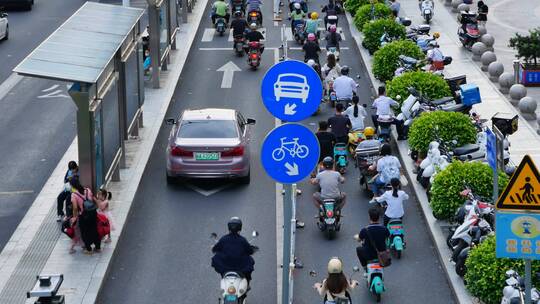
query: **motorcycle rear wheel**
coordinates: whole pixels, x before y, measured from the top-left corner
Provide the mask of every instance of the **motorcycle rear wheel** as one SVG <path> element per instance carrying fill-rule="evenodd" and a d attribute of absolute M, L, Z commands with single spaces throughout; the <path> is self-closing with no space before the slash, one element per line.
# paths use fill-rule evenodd
<path fill-rule="evenodd" d="M 327 229 L 325 232 L 326 236 L 328 240 L 332 240 L 334 239 L 336 235 L 336 231 L 333 229 Z"/>

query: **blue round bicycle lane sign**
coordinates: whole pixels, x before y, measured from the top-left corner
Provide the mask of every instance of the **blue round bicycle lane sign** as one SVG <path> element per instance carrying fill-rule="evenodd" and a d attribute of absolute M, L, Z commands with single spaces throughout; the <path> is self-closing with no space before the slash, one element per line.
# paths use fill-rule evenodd
<path fill-rule="evenodd" d="M 285 184 L 298 182 L 310 174 L 317 164 L 320 152 L 318 140 L 311 130 L 301 125 L 289 123 L 274 128 L 266 137 L 263 143 L 261 151 L 261 159 L 263 166 L 267 173 L 275 180 Z"/>
<path fill-rule="evenodd" d="M 268 70 L 263 79 L 261 86 L 261 94 L 264 104 L 269 112 L 274 116 L 284 121 L 297 122 L 309 117 L 317 110 L 321 101 L 323 90 L 321 80 L 315 70 L 308 65 L 300 61 L 292 60 L 288 60 L 276 64 Z"/>

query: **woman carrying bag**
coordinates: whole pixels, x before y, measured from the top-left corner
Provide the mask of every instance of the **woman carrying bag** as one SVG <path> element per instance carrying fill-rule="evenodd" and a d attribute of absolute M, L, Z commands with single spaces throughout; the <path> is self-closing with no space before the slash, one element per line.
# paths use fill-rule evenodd
<path fill-rule="evenodd" d="M 93 195 L 90 189 L 82 186 L 78 179 L 73 179 L 72 184 L 74 191 L 72 194 L 73 212 L 72 223 L 78 222 L 78 226 L 80 230 L 81 237 L 85 248 L 83 252 L 86 254 L 92 254 L 92 245 L 94 245 L 94 252 L 101 252 L 101 240 L 98 234 L 97 225 L 97 206 L 94 201 Z"/>

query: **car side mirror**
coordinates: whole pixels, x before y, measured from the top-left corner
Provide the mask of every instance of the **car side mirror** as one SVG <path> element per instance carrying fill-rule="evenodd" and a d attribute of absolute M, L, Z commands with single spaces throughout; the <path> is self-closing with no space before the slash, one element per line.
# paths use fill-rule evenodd
<path fill-rule="evenodd" d="M 176 120 L 173 118 L 167 118 L 166 120 L 165 118 L 165 123 L 168 125 L 172 125 L 176 124 Z"/>
<path fill-rule="evenodd" d="M 254 119 L 248 118 L 247 120 L 247 124 L 249 125 L 253 125 L 256 124 L 256 120 Z"/>

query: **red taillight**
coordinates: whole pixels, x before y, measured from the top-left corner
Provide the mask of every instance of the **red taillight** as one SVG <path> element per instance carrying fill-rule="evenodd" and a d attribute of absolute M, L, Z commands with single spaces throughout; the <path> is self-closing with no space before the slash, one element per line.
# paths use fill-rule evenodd
<path fill-rule="evenodd" d="M 328 218 L 332 218 L 333 216 L 333 211 L 329 210 L 328 209 L 326 213 Z"/>
<path fill-rule="evenodd" d="M 244 153 L 244 148 L 243 146 L 239 146 L 230 150 L 221 152 L 221 156 L 242 156 Z"/>
<path fill-rule="evenodd" d="M 257 17 L 257 13 L 256 12 L 252 12 L 251 14 L 250 12 L 250 16 L 253 17 Z"/>
<path fill-rule="evenodd" d="M 192 157 L 194 152 L 186 150 L 179 147 L 173 147 L 171 150 L 171 154 L 174 156 L 188 157 Z"/>
<path fill-rule="evenodd" d="M 250 56 L 251 59 L 257 59 L 258 58 L 258 54 L 256 53 L 252 53 Z"/>

